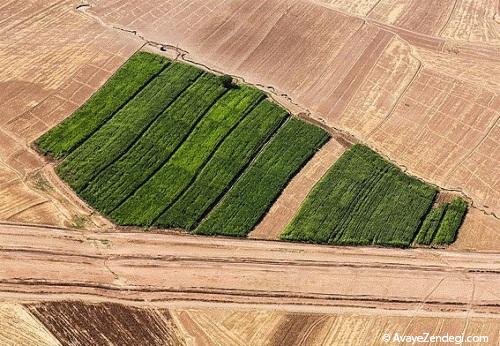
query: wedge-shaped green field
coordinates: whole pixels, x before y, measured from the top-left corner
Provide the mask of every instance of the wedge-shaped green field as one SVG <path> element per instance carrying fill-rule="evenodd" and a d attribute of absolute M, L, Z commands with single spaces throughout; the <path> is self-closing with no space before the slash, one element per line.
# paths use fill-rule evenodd
<path fill-rule="evenodd" d="M 242 175 L 235 184 L 194 231 L 199 234 L 244 236 L 250 232 L 255 225 L 259 222 L 290 180 L 323 144 L 329 139 L 329 135 L 322 129 L 297 119 L 290 119 L 279 130 L 255 160 Z"/>
<path fill-rule="evenodd" d="M 101 89 L 97 92 L 80 108 L 70 117 L 38 139 L 36 145 L 42 153 L 49 154 L 55 158 L 61 158 L 71 152 L 91 135 L 116 112 L 132 98 L 161 71 L 167 66 L 168 60 L 159 56 L 142 52 L 139 52 L 130 58 L 105 84 Z"/>
<path fill-rule="evenodd" d="M 205 113 L 227 90 L 219 77 L 209 74 L 205 74 L 196 81 L 167 108 L 125 154 L 105 169 L 81 192 L 81 196 L 107 215 L 118 206 L 164 164 L 182 143 Z"/>
<path fill-rule="evenodd" d="M 194 80 L 200 76 L 201 71 L 188 65 L 177 63 L 172 63 L 138 94 L 86 141 L 72 152 L 58 167 L 58 172 L 78 194 L 94 177 L 123 154 L 142 134 L 148 127 Z"/>
<path fill-rule="evenodd" d="M 268 101 L 264 100 L 246 117 L 226 139 L 200 173 L 197 178 L 177 201 L 161 215 L 156 224 L 163 227 L 171 227 L 182 228 L 191 230 L 216 201 L 222 196 L 249 163 L 259 150 L 276 130 L 288 114 L 280 107 Z"/>
<path fill-rule="evenodd" d="M 253 88 L 243 86 L 239 88 L 232 89 L 221 98 L 217 102 L 200 121 L 186 140 L 163 166 L 143 185 L 129 198 L 110 214 L 113 220 L 121 224 L 130 225 L 151 225 L 161 213 L 173 203 L 176 199 L 194 180 L 199 170 L 205 165 L 219 145 L 230 132 L 263 97 L 261 92 Z"/>
<path fill-rule="evenodd" d="M 298 213 L 282 234 L 282 239 L 320 243 L 360 245 L 379 245 L 403 247 L 409 246 L 413 240 L 422 221 L 431 207 L 437 191 L 432 187 L 418 180 L 408 176 L 365 146 L 355 145 L 342 156 L 316 185 L 309 195 Z"/>

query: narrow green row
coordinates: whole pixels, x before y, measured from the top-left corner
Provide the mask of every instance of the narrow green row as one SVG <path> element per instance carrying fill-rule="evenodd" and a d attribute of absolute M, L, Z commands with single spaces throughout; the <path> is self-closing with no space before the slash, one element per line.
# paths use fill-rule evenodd
<path fill-rule="evenodd" d="M 462 198 L 456 198 L 447 206 L 446 211 L 441 221 L 438 229 L 431 243 L 438 246 L 450 244 L 454 242 L 456 238 L 458 230 L 460 227 L 467 211 L 467 204 Z"/>
<path fill-rule="evenodd" d="M 242 236 L 247 235 L 261 219 L 291 179 L 322 145 L 329 139 L 329 135 L 322 129 L 297 119 L 292 118 L 279 129 L 273 138 L 222 199 L 194 231 L 199 234 Z"/>
<path fill-rule="evenodd" d="M 113 162 L 133 144 L 145 129 L 201 74 L 200 70 L 185 64 L 171 63 L 163 72 L 150 83 L 134 98 L 128 103 L 86 141 L 72 152 L 58 167 L 58 172 L 78 194 L 94 176 Z"/>
<path fill-rule="evenodd" d="M 171 205 L 182 192 L 189 186 L 196 175 L 227 135 L 256 104 L 264 97 L 263 93 L 253 88 L 241 87 L 236 89 L 232 89 L 221 98 L 217 102 L 200 121 L 186 140 L 160 169 L 126 201 L 111 213 L 111 217 L 119 223 L 127 225 L 139 225 L 150 226 L 162 212 Z"/>
<path fill-rule="evenodd" d="M 162 214 L 156 223 L 157 226 L 181 228 L 191 230 L 216 201 L 224 194 L 241 172 L 250 162 L 262 146 L 277 129 L 287 115 L 286 110 L 266 100 L 255 107 L 248 115 L 225 140 L 192 184 L 178 200 Z"/>
<path fill-rule="evenodd" d="M 447 208 L 448 204 L 443 204 L 438 207 L 431 210 L 427 215 L 415 239 L 415 243 L 422 245 L 430 245 L 437 231 L 443 216 Z"/>
<path fill-rule="evenodd" d="M 91 204 L 105 214 L 109 213 L 127 198 L 142 184 L 169 158 L 190 132 L 199 120 L 221 95 L 227 91 L 220 78 L 211 74 L 206 74 L 198 79 L 169 106 L 155 121 L 131 148 L 128 152 L 104 170 L 81 192 L 81 196 Z"/>
<path fill-rule="evenodd" d="M 107 121 L 118 110 L 125 104 L 163 69 L 168 65 L 168 60 L 160 56 L 143 52 L 139 52 L 132 56 L 93 96 L 70 117 L 64 120 L 61 124 L 47 132 L 36 141 L 37 148 L 44 154 L 48 154 L 57 159 L 67 155 L 83 142 Z"/>
<path fill-rule="evenodd" d="M 406 175 L 396 167 L 365 146 L 355 145 L 343 154 L 311 191 L 298 213 L 282 234 L 282 239 L 288 240 L 349 245 L 369 245 L 373 244 L 404 247 L 409 245 L 413 239 L 423 218 L 432 204 L 436 190 L 428 185 Z"/>

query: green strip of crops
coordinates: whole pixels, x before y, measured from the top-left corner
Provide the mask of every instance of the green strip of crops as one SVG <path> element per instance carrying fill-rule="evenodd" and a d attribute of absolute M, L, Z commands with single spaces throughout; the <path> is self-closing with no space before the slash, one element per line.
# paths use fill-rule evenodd
<path fill-rule="evenodd" d="M 405 247 L 410 245 L 422 220 L 431 206 L 437 191 L 428 185 L 406 175 L 396 167 L 365 146 L 356 145 L 343 154 L 312 190 L 298 213 L 282 234 L 282 239 L 287 240 L 348 245 L 369 245 L 373 244 L 391 246 Z"/>
<path fill-rule="evenodd" d="M 235 184 L 195 230 L 195 233 L 201 234 L 239 236 L 245 236 L 259 222 L 289 181 L 323 144 L 328 140 L 329 136 L 323 129 L 292 118 L 279 129 L 273 138 L 242 175 Z"/>
<path fill-rule="evenodd" d="M 432 245 L 447 245 L 452 243 L 455 241 L 458 230 L 462 223 L 464 217 L 467 211 L 467 203 L 460 198 L 455 198 L 448 206 L 443 217 L 441 221 L 438 229 L 432 241 Z"/>
<path fill-rule="evenodd" d="M 52 129 L 39 138 L 35 143 L 42 154 L 48 154 L 57 159 L 67 155 L 83 142 L 109 119 L 119 109 L 126 103 L 169 63 L 167 59 L 160 56 L 143 52 L 139 52 L 133 56 L 80 108 L 58 126 Z"/>
<path fill-rule="evenodd" d="M 127 153 L 104 170 L 80 194 L 92 205 L 106 214 L 110 212 L 126 199 L 158 169 L 172 154 L 183 141 L 199 120 L 221 95 L 227 91 L 220 78 L 211 74 L 206 74 L 196 81 L 167 108 L 130 149 Z"/>
<path fill-rule="evenodd" d="M 200 173 L 197 178 L 184 194 L 168 209 L 163 213 L 155 224 L 160 226 L 192 229 L 200 219 L 207 211 L 223 194 L 257 153 L 262 146 L 277 129 L 287 115 L 286 110 L 266 100 L 253 109 L 248 115 L 226 139 Z"/>
<path fill-rule="evenodd" d="M 448 204 L 443 204 L 436 208 L 431 210 L 426 217 L 415 239 L 415 243 L 422 245 L 430 245 L 438 228 L 444 214 L 447 208 Z"/>
<path fill-rule="evenodd" d="M 156 117 L 161 113 L 201 74 L 200 70 L 188 65 L 177 63 L 171 63 L 163 72 L 150 83 L 133 99 L 128 103 L 84 143 L 67 156 L 58 168 L 58 172 L 73 189 L 80 192 L 90 180 L 127 150 Z"/>
<path fill-rule="evenodd" d="M 126 201 L 111 213 L 111 217 L 119 223 L 127 225 L 151 225 L 155 220 L 189 185 L 199 171 L 231 130 L 264 96 L 261 92 L 253 88 L 241 87 L 236 89 L 232 89 L 221 98 L 208 112 L 198 124 L 186 140 L 176 151 L 163 167 L 159 170 Z"/>

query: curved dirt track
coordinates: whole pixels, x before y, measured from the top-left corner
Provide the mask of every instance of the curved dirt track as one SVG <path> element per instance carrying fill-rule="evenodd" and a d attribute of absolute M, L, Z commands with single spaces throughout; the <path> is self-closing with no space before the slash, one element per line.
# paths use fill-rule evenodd
<path fill-rule="evenodd" d="M 309 312 L 326 312 L 341 307 L 401 310 L 414 314 L 427 312 L 453 314 L 462 314 L 467 311 L 472 314 L 500 315 L 500 259 L 497 253 L 472 253 L 416 249 L 410 250 L 367 248 L 348 248 L 318 247 L 313 245 L 214 238 L 203 238 L 186 235 L 145 233 L 98 233 L 15 225 L 0 225 L 0 232 L 0 296 L 1 300 L 18 301 L 61 300 L 85 297 L 89 299 L 114 299 L 132 302 L 153 302 L 159 305 L 195 301 L 269 307 L 279 305 L 294 310 Z"/>

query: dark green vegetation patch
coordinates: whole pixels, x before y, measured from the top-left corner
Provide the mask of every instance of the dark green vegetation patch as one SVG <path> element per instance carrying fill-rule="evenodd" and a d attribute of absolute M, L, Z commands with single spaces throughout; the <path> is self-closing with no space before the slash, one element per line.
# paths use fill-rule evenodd
<path fill-rule="evenodd" d="M 113 77 L 70 117 L 38 139 L 36 144 L 40 152 L 61 160 L 57 168 L 58 174 L 88 203 L 120 225 L 151 226 L 186 229 L 199 234 L 245 236 L 258 224 L 289 182 L 330 137 L 324 130 L 293 117 L 255 88 L 233 84 L 231 76 L 217 76 L 188 65 L 170 61 L 157 55 L 141 52 L 133 56 Z M 340 158 L 314 188 L 291 223 L 281 236 L 287 240 L 339 244 L 383 245 L 405 247 L 411 244 L 438 246 L 453 243 L 468 206 L 460 199 L 431 210 L 437 191 L 425 183 L 410 177 L 366 147 L 356 144 Z"/>
<path fill-rule="evenodd" d="M 282 235 L 282 239 L 297 241 L 350 245 L 378 245 L 404 247 L 411 245 L 424 219 L 420 239 L 435 238 L 442 245 L 454 238 L 457 228 L 463 216 L 458 210 L 447 218 L 449 226 L 434 236 L 436 219 L 441 219 L 442 210 L 432 210 L 426 220 L 426 215 L 431 209 L 437 190 L 426 184 L 405 174 L 398 168 L 385 160 L 365 146 L 355 145 L 342 156 L 312 190 L 298 213 Z"/>
<path fill-rule="evenodd" d="M 40 138 L 36 143 L 41 152 L 63 159 L 57 168 L 59 175 L 86 201 L 120 225 L 175 227 L 213 234 L 246 235 L 262 217 L 289 181 L 330 136 L 325 131 L 297 119 L 291 119 L 284 109 L 266 99 L 262 92 L 252 87 L 234 85 L 230 76 L 216 76 L 189 65 L 177 63 L 149 53 L 139 53 L 133 57 L 83 106 L 72 116 Z"/>

